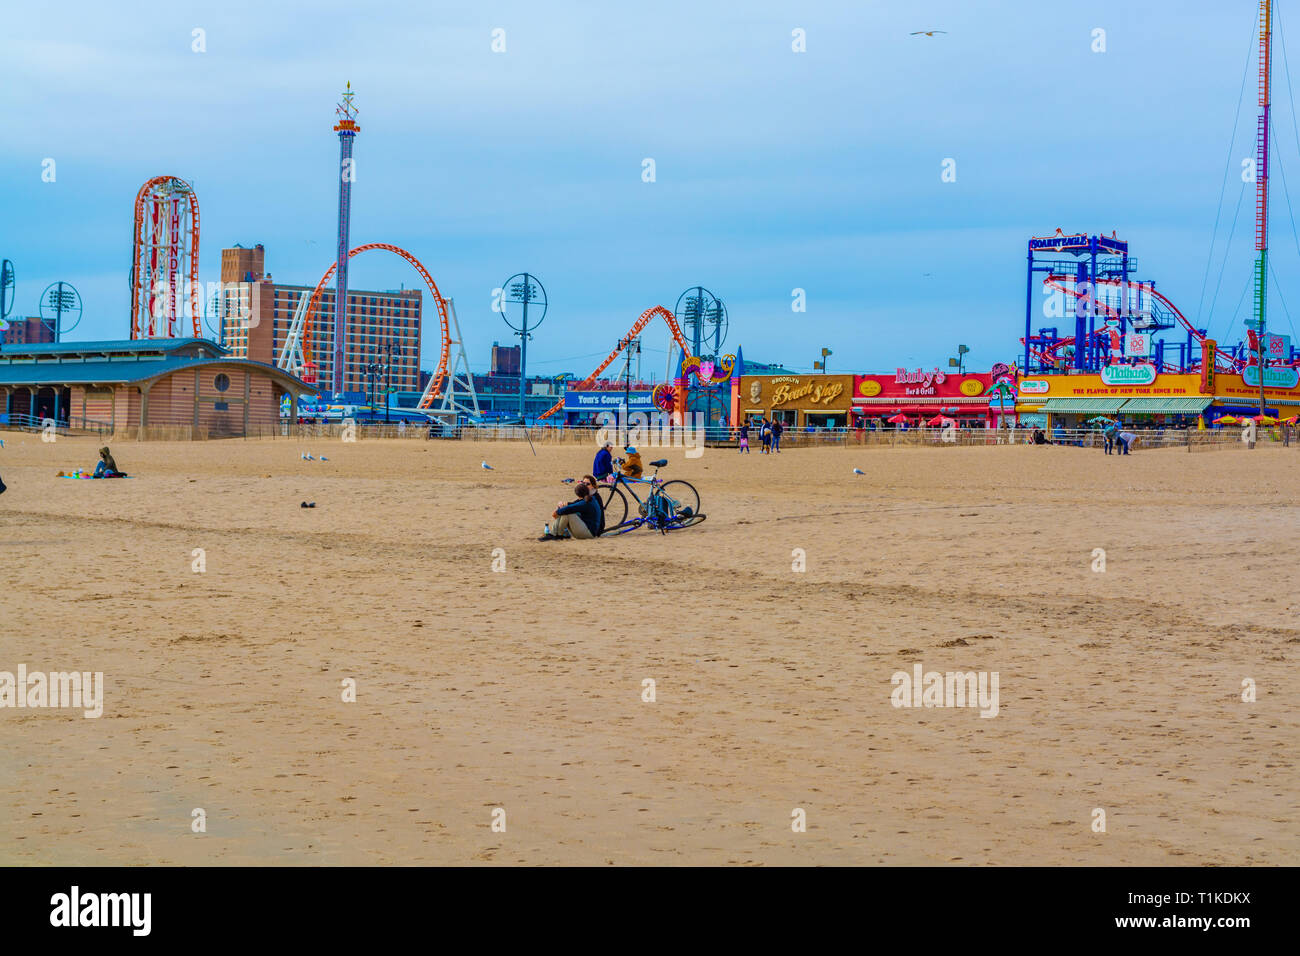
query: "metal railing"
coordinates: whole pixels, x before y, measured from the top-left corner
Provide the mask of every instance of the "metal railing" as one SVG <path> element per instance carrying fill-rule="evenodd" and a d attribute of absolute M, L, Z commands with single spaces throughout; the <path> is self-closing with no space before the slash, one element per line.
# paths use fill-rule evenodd
<path fill-rule="evenodd" d="M 649 449 L 700 444 L 701 432 L 655 428 L 628 432 L 590 426 L 466 424 L 390 424 L 363 422 L 296 423 L 283 420 L 275 424 L 251 425 L 244 434 L 232 434 L 225 430 L 186 425 L 118 426 L 77 416 L 56 422 L 39 416 L 12 414 L 0 420 L 0 429 L 40 432 L 50 427 L 59 435 L 93 434 L 118 440 L 177 441 L 228 439 L 408 440 L 529 441 L 538 445 L 572 444 L 594 446 L 607 439 L 619 446 L 629 442 Z M 787 429 L 779 440 L 781 449 L 819 447 L 936 448 L 1032 444 L 1034 428 L 1007 429 L 923 427 L 900 429 L 839 428 Z M 1181 448 L 1189 450 L 1247 448 L 1241 429 L 1235 426 L 1209 429 L 1134 428 L 1134 450 Z M 1049 444 L 1100 449 L 1105 439 L 1097 429 L 1056 429 L 1044 432 Z M 736 449 L 740 443 L 733 428 L 714 426 L 703 429 L 702 444 L 708 447 Z M 1258 427 L 1255 440 L 1261 445 L 1284 444 L 1281 427 Z M 749 441 L 752 453 L 758 453 L 762 444 L 752 428 Z M 1300 449 L 1300 433 L 1291 444 Z"/>
<path fill-rule="evenodd" d="M 0 429 L 30 432 L 51 432 L 66 436 L 77 434 L 94 434 L 102 436 L 110 435 L 114 432 L 111 424 L 87 418 L 83 416 L 68 416 L 56 419 L 50 417 L 18 413 L 0 414 Z"/>

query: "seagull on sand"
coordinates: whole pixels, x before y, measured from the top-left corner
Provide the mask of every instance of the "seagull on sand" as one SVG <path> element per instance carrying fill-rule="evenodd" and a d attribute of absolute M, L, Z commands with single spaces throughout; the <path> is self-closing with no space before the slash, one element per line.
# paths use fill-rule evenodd
<path fill-rule="evenodd" d="M 487 464 L 486 461 L 481 461 L 481 468 L 484 470 L 494 470 L 493 467 Z"/>
<path fill-rule="evenodd" d="M 863 475 L 866 473 L 860 469 L 855 467 L 852 472 L 857 475 Z"/>

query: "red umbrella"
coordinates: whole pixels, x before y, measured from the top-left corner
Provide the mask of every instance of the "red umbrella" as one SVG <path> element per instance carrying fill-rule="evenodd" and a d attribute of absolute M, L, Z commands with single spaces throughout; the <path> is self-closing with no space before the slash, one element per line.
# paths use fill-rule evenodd
<path fill-rule="evenodd" d="M 926 422 L 930 426 L 937 426 L 956 425 L 955 420 L 943 415 L 939 415 Z"/>
<path fill-rule="evenodd" d="M 908 422 L 908 418 L 904 414 L 900 413 L 886 420 L 890 423 L 899 424 Z"/>

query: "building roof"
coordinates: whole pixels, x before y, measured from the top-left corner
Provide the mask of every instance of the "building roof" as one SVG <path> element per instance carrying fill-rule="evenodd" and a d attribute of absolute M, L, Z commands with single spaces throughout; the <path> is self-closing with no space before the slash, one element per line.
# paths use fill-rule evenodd
<path fill-rule="evenodd" d="M 108 340 L 79 342 L 0 344 L 0 360 L 15 358 L 30 358 L 56 360 L 84 360 L 91 357 L 153 355 L 179 353 L 191 355 L 225 355 L 230 351 L 212 340 L 194 338 L 150 338 L 131 340 Z"/>
<path fill-rule="evenodd" d="M 283 387 L 310 393 L 316 389 L 287 372 L 271 365 L 231 356 L 229 350 L 209 340 L 192 339 L 158 339 L 7 346 L 0 350 L 0 386 L 93 385 L 144 385 L 176 371 L 216 364 L 252 367 L 265 374 Z"/>

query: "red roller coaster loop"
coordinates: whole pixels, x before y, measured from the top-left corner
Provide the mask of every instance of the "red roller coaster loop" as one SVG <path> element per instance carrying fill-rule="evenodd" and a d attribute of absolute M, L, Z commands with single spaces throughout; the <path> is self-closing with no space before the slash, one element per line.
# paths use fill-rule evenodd
<path fill-rule="evenodd" d="M 621 341 L 619 346 L 582 382 L 576 386 L 577 390 L 588 388 L 597 378 L 622 352 L 630 344 L 631 340 L 647 326 L 656 315 L 660 316 L 668 326 L 671 334 L 685 355 L 690 356 L 690 347 L 685 340 L 673 313 L 662 306 L 658 305 L 644 311 Z M 539 417 L 539 421 L 547 418 L 564 407 L 563 398 Z"/>
<path fill-rule="evenodd" d="M 167 327 L 163 337 L 177 337 L 182 316 L 182 305 L 187 285 L 194 338 L 202 338 L 200 292 L 198 276 L 200 225 L 200 214 L 196 195 L 189 183 L 175 176 L 158 176 L 149 180 L 140 188 L 134 203 L 132 285 L 130 339 L 158 336 L 157 320 L 165 318 Z M 181 284 L 182 259 L 189 258 L 188 280 Z M 182 224 L 188 214 L 189 229 Z"/>
<path fill-rule="evenodd" d="M 416 270 L 428 287 L 438 311 L 441 335 L 440 357 L 438 367 L 434 374 L 432 387 L 427 392 L 420 408 L 428 408 L 434 399 L 440 396 L 442 386 L 446 379 L 450 345 L 450 335 L 448 307 L 433 279 L 420 261 L 411 253 L 394 245 L 383 243 L 370 243 L 357 246 L 348 252 L 349 259 L 365 251 L 379 249 L 391 252 L 406 260 Z M 317 284 L 309 301 L 303 323 L 302 342 L 305 381 L 316 382 L 315 367 L 311 360 L 311 338 L 312 322 L 320 297 L 336 268 L 335 263 L 330 266 Z M 341 382 L 341 376 L 334 380 Z"/>

